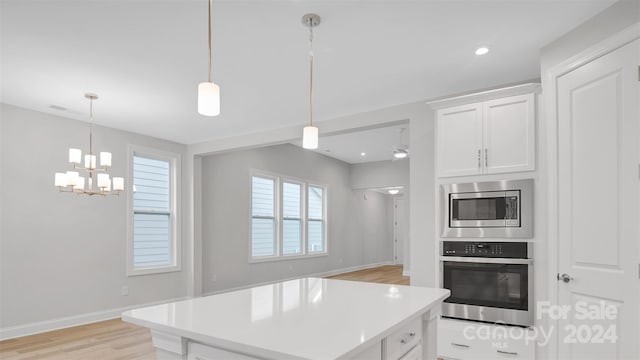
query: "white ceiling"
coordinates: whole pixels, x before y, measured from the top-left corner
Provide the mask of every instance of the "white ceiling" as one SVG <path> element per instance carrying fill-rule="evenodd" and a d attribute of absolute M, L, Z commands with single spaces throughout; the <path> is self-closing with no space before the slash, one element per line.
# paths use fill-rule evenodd
<path fill-rule="evenodd" d="M 1 102 L 78 119 L 85 120 L 89 107 L 82 94 L 91 90 L 101 96 L 94 108 L 98 124 L 186 143 L 192 143 L 294 125 L 303 126 L 307 119 L 308 74 L 307 31 L 299 22 L 303 13 L 314 12 L 322 16 L 322 23 L 316 30 L 315 116 L 318 121 L 399 104 L 539 77 L 539 49 L 543 46 L 610 5 L 614 0 L 394 1 L 390 0 L 310 1 L 214 1 L 214 81 L 222 87 L 222 115 L 214 118 L 199 116 L 196 111 L 196 87 L 207 75 L 207 0 L 47 1 L 4 0 L 1 4 Z M 477 57 L 473 52 L 481 44 L 492 48 L 488 55 Z M 50 105 L 66 107 L 69 111 L 53 110 Z"/>
<path fill-rule="evenodd" d="M 407 147 L 409 139 L 409 123 L 384 127 L 321 137 L 319 143 L 319 148 L 315 151 L 324 155 L 338 159 L 351 164 L 390 160 L 393 160 L 392 152 L 395 147 Z M 300 140 L 292 143 L 298 146 L 302 145 Z M 408 161 L 408 157 L 407 159 L 396 161 Z"/>

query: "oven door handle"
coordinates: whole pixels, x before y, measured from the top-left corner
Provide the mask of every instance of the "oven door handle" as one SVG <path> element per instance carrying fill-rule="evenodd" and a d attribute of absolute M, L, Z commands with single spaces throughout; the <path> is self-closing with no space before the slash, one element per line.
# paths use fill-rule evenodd
<path fill-rule="evenodd" d="M 501 264 L 533 264 L 533 259 L 507 258 L 500 258 L 478 257 L 467 257 L 445 256 L 440 256 L 440 261 L 464 262 L 475 263 Z"/>

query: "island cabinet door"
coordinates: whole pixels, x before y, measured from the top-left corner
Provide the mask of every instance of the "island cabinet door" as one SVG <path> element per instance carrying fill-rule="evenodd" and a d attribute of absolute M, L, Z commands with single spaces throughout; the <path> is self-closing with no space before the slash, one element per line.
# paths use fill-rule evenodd
<path fill-rule="evenodd" d="M 187 359 L 190 360 L 257 360 L 258 358 L 251 357 L 249 356 L 220 349 L 204 345 L 198 343 L 190 342 L 188 345 L 188 354 Z"/>

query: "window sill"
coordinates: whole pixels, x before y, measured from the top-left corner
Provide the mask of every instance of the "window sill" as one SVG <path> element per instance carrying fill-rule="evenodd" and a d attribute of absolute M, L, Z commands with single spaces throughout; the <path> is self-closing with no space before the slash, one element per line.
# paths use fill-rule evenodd
<path fill-rule="evenodd" d="M 252 258 L 248 261 L 250 264 L 253 263 L 274 262 L 292 260 L 297 260 L 314 258 L 325 257 L 329 255 L 328 252 L 323 252 L 321 253 L 316 253 L 301 255 L 288 255 L 276 256 L 260 258 Z"/>
<path fill-rule="evenodd" d="M 164 267 L 160 267 L 140 268 L 127 271 L 127 276 L 130 277 L 145 275 L 161 274 L 165 273 L 178 272 L 182 271 L 180 266 L 166 266 Z"/>

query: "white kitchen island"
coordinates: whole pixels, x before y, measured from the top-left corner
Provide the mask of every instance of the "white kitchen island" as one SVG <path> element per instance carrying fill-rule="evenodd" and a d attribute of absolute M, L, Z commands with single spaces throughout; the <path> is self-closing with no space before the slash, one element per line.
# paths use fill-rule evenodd
<path fill-rule="evenodd" d="M 180 359 L 199 360 L 228 359 L 375 359 L 396 360 L 435 359 L 435 323 L 442 301 L 449 296 L 449 291 L 444 289 L 391 285 L 318 278 L 303 278 L 220 294 L 126 311 L 122 316 L 122 320 L 150 328 L 158 359 Z"/>

